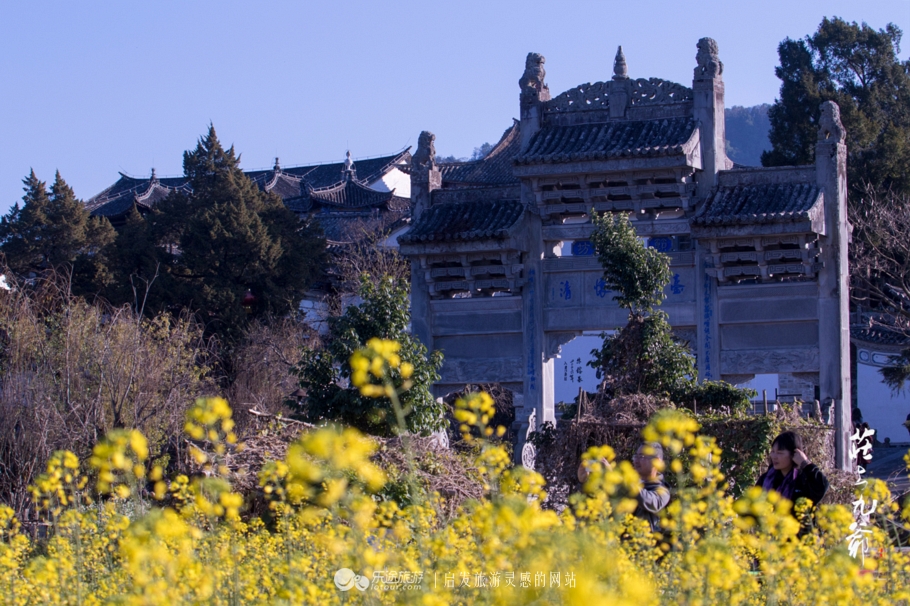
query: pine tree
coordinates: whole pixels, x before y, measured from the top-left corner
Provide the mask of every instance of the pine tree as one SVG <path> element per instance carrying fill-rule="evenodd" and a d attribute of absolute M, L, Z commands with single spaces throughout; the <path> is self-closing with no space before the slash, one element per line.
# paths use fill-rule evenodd
<path fill-rule="evenodd" d="M 32 171 L 24 181 L 25 193 L 22 207 L 15 205 L 0 223 L 0 246 L 11 269 L 21 275 L 40 274 L 50 271 L 59 271 L 71 274 L 73 293 L 85 294 L 95 292 L 109 279 L 104 253 L 106 248 L 114 240 L 114 231 L 107 219 L 90 217 L 87 210 L 58 172 L 49 193 L 44 182 L 41 182 Z"/>
<path fill-rule="evenodd" d="M 888 24 L 885 29 L 877 31 L 865 24 L 848 23 L 839 18 L 825 18 L 814 35 L 798 40 L 786 39 L 777 47 L 781 65 L 774 70 L 781 81 L 780 97 L 769 111 L 772 149 L 762 154 L 762 164 L 768 166 L 813 163 L 821 103 L 828 100 L 837 102 L 841 110 L 841 118 L 847 132 L 848 178 L 855 203 L 868 185 L 900 192 L 910 192 L 910 61 L 901 61 L 898 57 L 902 32 L 896 25 Z"/>
<path fill-rule="evenodd" d="M 48 223 L 47 213 L 49 200 L 45 182 L 39 181 L 33 169 L 23 181 L 24 187 L 23 205 L 15 204 L 7 215 L 0 220 L 0 249 L 4 254 L 6 263 L 13 272 L 24 276 L 47 268 L 45 256 L 41 248 L 42 237 Z"/>
<path fill-rule="evenodd" d="M 167 307 L 162 298 L 170 292 L 167 272 L 161 270 L 164 252 L 155 242 L 149 222 L 141 216 L 134 204 L 126 216 L 125 221 L 117 230 L 116 239 L 107 252 L 108 262 L 112 276 L 104 295 L 108 300 L 118 304 L 129 303 L 141 312 L 148 305 L 159 310 Z"/>
<path fill-rule="evenodd" d="M 296 309 L 307 287 L 319 270 L 324 255 L 324 241 L 317 227 L 301 220 L 286 208 L 278 196 L 262 192 L 240 169 L 233 147 L 225 151 L 218 139 L 214 127 L 210 126 L 207 135 L 200 139 L 195 149 L 184 153 L 184 170 L 192 193 L 174 193 L 161 203 L 151 219 L 153 237 L 164 250 L 163 263 L 169 273 L 168 304 L 201 313 L 209 331 L 231 339 L 239 333 L 247 317 L 240 303 L 248 289 L 257 299 L 253 314 L 269 313 L 284 314 Z"/>

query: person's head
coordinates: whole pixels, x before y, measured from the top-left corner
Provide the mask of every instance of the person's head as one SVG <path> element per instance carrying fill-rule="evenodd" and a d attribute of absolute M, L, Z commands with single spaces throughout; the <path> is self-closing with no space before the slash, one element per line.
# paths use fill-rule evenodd
<path fill-rule="evenodd" d="M 642 479 L 646 479 L 653 478 L 662 467 L 663 458 L 663 450 L 661 445 L 656 442 L 649 442 L 641 445 L 637 450 L 632 462 L 634 467 Z M 654 463 L 658 458 L 661 463 Z"/>
<path fill-rule="evenodd" d="M 802 440 L 799 434 L 791 431 L 787 431 L 777 436 L 772 443 L 770 454 L 772 465 L 775 469 L 786 473 L 794 467 L 793 457 L 794 453 L 798 449 L 802 450 L 803 446 Z"/>

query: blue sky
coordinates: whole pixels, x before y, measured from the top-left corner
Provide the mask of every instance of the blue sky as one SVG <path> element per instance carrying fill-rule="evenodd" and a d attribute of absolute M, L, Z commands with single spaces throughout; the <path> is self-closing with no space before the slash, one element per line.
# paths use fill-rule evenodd
<path fill-rule="evenodd" d="M 116 181 L 119 171 L 142 176 L 154 166 L 161 177 L 182 174 L 182 156 L 213 121 L 223 143 L 236 145 L 244 168 L 270 167 L 278 155 L 285 166 L 341 160 L 349 147 L 355 158 L 389 154 L 415 143 L 420 130 L 436 132 L 438 153 L 466 156 L 484 141 L 494 142 L 518 114 L 518 83 L 528 51 L 545 54 L 548 83 L 554 95 L 577 84 L 609 78 L 617 45 L 623 44 L 631 77 L 659 77 L 690 85 L 697 39 L 706 35 L 717 39 L 724 64 L 727 106 L 773 102 L 778 92 L 776 45 L 785 37 L 798 38 L 815 31 L 823 16 L 839 16 L 881 28 L 891 21 L 906 31 L 910 26 L 910 0 L 713 2 L 601 1 L 474 1 L 318 2 L 266 1 L 53 2 L 0 0 L 0 212 L 22 197 L 21 182 L 32 166 L 41 179 L 51 181 L 57 170 L 86 199 Z M 900 56 L 908 58 L 909 33 Z"/>

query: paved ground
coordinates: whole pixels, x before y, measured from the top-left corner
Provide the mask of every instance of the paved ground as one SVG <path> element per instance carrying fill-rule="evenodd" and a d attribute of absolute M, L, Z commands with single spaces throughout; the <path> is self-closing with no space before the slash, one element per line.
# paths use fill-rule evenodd
<path fill-rule="evenodd" d="M 910 479 L 903 458 L 910 448 L 909 443 L 886 446 L 882 445 L 875 446 L 873 450 L 871 463 L 867 466 L 866 471 L 868 476 L 885 480 L 889 483 L 892 493 L 896 495 L 904 494 L 910 491 Z"/>

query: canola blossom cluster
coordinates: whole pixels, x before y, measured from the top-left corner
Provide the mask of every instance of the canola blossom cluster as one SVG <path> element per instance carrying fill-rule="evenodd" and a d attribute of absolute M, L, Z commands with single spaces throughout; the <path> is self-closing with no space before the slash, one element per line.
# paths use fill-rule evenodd
<path fill-rule="evenodd" d="M 91 459 L 80 463 L 72 453 L 56 453 L 31 492 L 47 523 L 45 535 L 33 539 L 25 533 L 9 507 L 0 506 L 0 603 L 7 604 L 410 604 L 577 604 L 581 605 L 846 604 L 910 604 L 910 556 L 893 548 L 882 530 L 870 525 L 865 560 L 848 556 L 846 538 L 855 519 L 849 507 L 796 505 L 774 493 L 752 487 L 737 501 L 730 496 L 718 466 L 722 453 L 691 416 L 676 410 L 658 411 L 644 430 L 643 439 L 662 443 L 675 487 L 670 505 L 661 514 L 662 533 L 653 534 L 648 523 L 634 516 L 641 481 L 629 462 L 616 463 L 610 446 L 592 447 L 581 457 L 590 471 L 582 489 L 560 513 L 547 508 L 545 479 L 532 470 L 512 465 L 509 451 L 490 437 L 503 431 L 490 426 L 494 404 L 487 394 L 473 394 L 456 403 L 456 415 L 485 489 L 484 498 L 465 502 L 452 516 L 442 504 L 446 496 L 426 491 L 416 478 L 407 503 L 385 496 L 386 474 L 376 463 L 377 442 L 352 429 L 322 427 L 305 432 L 289 446 L 286 456 L 259 469 L 259 495 L 234 493 L 224 466 L 225 453 L 238 448 L 229 405 L 219 398 L 200 400 L 189 413 L 185 430 L 203 472 L 166 478 L 160 468 L 147 469 L 148 447 L 139 432 L 115 431 L 98 444 Z M 389 396 L 390 370 L 406 375 L 393 344 L 377 340 L 350 360 L 356 386 L 378 396 Z M 858 490 L 897 511 L 884 482 L 871 481 Z"/>

